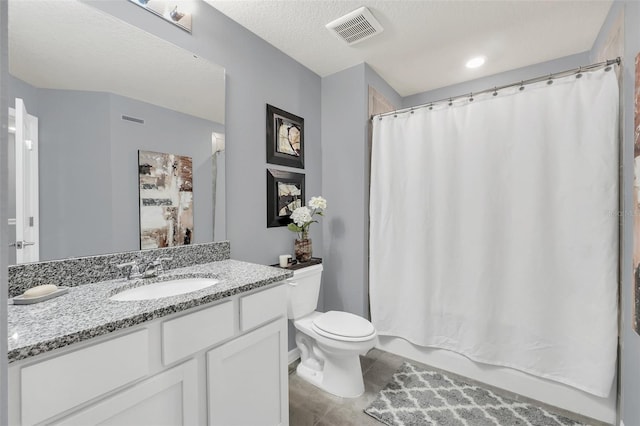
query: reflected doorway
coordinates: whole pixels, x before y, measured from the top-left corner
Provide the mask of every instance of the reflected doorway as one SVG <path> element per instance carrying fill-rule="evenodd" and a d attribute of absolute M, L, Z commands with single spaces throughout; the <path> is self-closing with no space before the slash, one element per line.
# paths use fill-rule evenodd
<path fill-rule="evenodd" d="M 22 99 L 15 98 L 15 108 L 9 108 L 9 143 L 8 147 L 9 195 L 8 218 L 9 230 L 9 264 L 18 264 L 39 261 L 39 209 L 38 160 L 38 121 L 37 117 L 30 115 Z"/>

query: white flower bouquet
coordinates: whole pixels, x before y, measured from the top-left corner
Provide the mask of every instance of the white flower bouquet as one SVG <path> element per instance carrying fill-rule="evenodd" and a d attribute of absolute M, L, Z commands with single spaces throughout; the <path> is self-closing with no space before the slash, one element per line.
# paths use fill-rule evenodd
<path fill-rule="evenodd" d="M 288 225 L 288 229 L 298 234 L 298 239 L 303 240 L 308 239 L 308 234 L 310 223 L 319 223 L 314 219 L 314 215 L 323 216 L 327 205 L 327 200 L 319 196 L 317 197 L 312 197 L 307 206 L 297 207 L 290 216 L 293 222 Z"/>

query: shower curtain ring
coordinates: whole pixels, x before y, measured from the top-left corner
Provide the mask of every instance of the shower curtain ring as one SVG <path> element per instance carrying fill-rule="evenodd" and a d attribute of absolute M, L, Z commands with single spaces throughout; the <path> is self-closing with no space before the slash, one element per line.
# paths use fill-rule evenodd
<path fill-rule="evenodd" d="M 547 82 L 548 86 L 549 85 L 553 84 L 552 74 L 549 74 L 549 78 Z"/>
<path fill-rule="evenodd" d="M 433 110 L 433 104 L 429 104 L 429 110 Z"/>
<path fill-rule="evenodd" d="M 582 77 L 582 67 L 580 66 L 577 75 L 576 73 L 576 78 L 578 79 Z"/>
<path fill-rule="evenodd" d="M 472 91 L 469 96 L 469 101 L 472 102 L 474 101 L 473 95 Z"/>
<path fill-rule="evenodd" d="M 452 103 L 452 98 L 449 98 L 449 102 L 448 105 L 451 106 L 452 106 L 453 102 Z"/>
<path fill-rule="evenodd" d="M 525 89 L 524 85 L 524 81 L 521 81 L 521 86 L 520 84 L 519 90 L 522 91 Z"/>
<path fill-rule="evenodd" d="M 497 88 L 498 87 L 494 87 L 494 89 L 493 96 L 497 96 L 498 95 Z"/>

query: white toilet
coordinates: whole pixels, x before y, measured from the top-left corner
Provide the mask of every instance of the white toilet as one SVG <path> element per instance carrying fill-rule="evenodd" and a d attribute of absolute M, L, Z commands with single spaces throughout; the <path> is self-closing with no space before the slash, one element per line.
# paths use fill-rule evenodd
<path fill-rule="evenodd" d="M 372 324 L 364 318 L 346 312 L 332 311 L 325 313 L 316 312 L 323 268 L 321 263 L 294 271 L 294 277 L 287 280 L 287 296 L 288 318 L 293 320 L 296 330 L 295 341 L 301 353 L 301 361 L 297 368 L 297 375 L 321 389 L 341 397 L 356 397 L 365 392 L 359 356 L 365 354 L 374 347 L 377 340 L 377 333 Z"/>

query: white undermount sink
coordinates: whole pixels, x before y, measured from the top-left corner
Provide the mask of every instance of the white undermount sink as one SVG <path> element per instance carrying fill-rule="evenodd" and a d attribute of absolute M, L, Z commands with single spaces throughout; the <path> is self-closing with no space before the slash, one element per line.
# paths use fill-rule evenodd
<path fill-rule="evenodd" d="M 132 288 L 118 293 L 108 299 L 115 301 L 135 301 L 156 299 L 184 294 L 200 290 L 215 285 L 221 281 L 211 278 L 184 278 L 180 279 L 157 282 Z"/>

